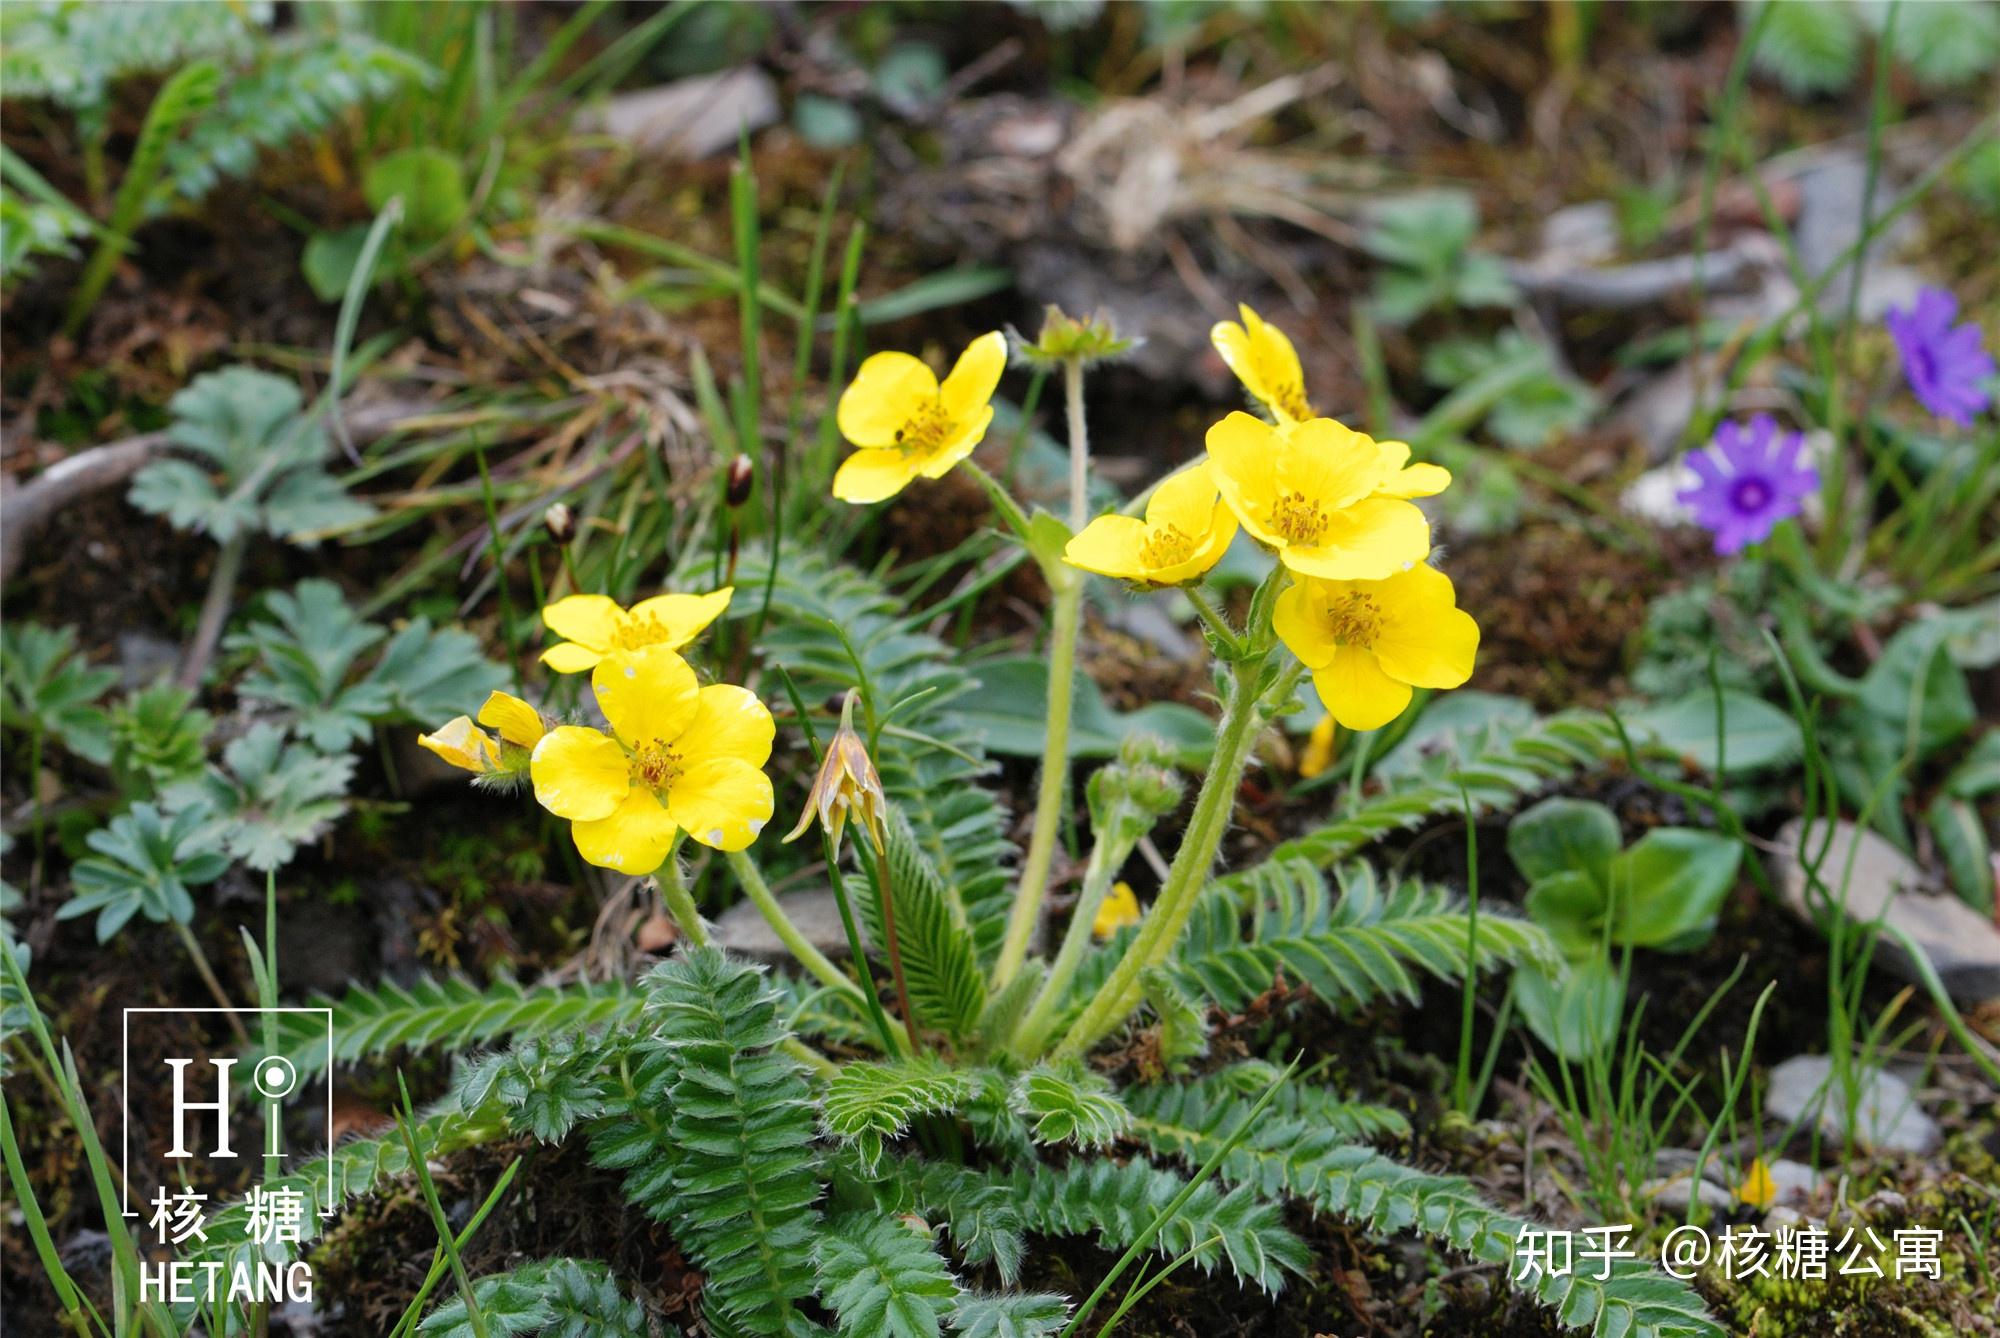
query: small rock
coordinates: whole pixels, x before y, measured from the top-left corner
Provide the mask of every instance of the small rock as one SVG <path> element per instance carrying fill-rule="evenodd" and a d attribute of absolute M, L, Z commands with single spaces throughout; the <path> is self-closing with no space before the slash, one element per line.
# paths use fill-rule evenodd
<path fill-rule="evenodd" d="M 611 99 L 597 120 L 598 128 L 645 150 L 695 162 L 735 146 L 740 131 L 753 132 L 775 122 L 780 112 L 776 87 L 769 75 L 754 67 L 747 66 L 719 73 L 692 77 L 658 87 L 621 94 Z"/>
<path fill-rule="evenodd" d="M 1770 1209 L 1763 1220 L 1763 1226 L 1765 1230 L 1775 1233 L 1782 1229 L 1798 1230 L 1811 1219 L 1794 1207 L 1783 1205 L 1778 1205 Z"/>
<path fill-rule="evenodd" d="M 1705 1179 L 1696 1181 L 1689 1172 L 1646 1181 L 1641 1187 L 1640 1195 L 1661 1210 L 1672 1213 L 1685 1214 L 1697 1196 L 1703 1205 L 1717 1211 L 1725 1211 L 1732 1207 L 1734 1199 L 1730 1191 Z"/>
<path fill-rule="evenodd" d="M 1778 1159 L 1766 1164 L 1774 1192 L 1773 1205 L 1797 1206 L 1808 1202 L 1823 1182 L 1824 1178 L 1820 1172 L 1802 1163 L 1787 1159 Z"/>
<path fill-rule="evenodd" d="M 1199 643 L 1163 609 L 1161 600 L 1120 600 L 1105 616 L 1106 624 L 1146 643 L 1176 663 L 1185 663 L 1195 658 Z"/>
<path fill-rule="evenodd" d="M 1841 881 L 1846 881 L 1845 912 L 1859 924 L 1881 918 L 1884 924 L 1904 931 L 1923 951 L 1952 998 L 1973 1005 L 2000 998 L 2000 929 L 1953 896 L 1927 894 L 1924 873 L 1888 841 L 1874 833 L 1840 821 L 1828 843 L 1825 825 L 1816 823 L 1803 848 L 1816 853 L 1826 841 L 1826 854 L 1818 865 L 1820 878 L 1836 903 L 1842 899 Z M 1798 860 L 1802 822 L 1796 818 L 1779 833 L 1773 863 L 1786 904 L 1809 922 L 1817 922 L 1807 903 L 1807 872 Z M 1874 960 L 1911 984 L 1922 984 L 1917 966 L 1895 939 L 1885 933 L 1878 941 Z M 1852 877 L 1846 876 L 1852 854 Z"/>
<path fill-rule="evenodd" d="M 837 902 L 829 888 L 780 895 L 776 901 L 806 940 L 830 958 L 839 959 L 848 957 L 848 944 Z M 755 905 L 746 900 L 727 909 L 713 926 L 713 940 L 722 947 L 757 960 L 778 963 L 791 961 L 791 955 Z"/>
<path fill-rule="evenodd" d="M 172 641 L 140 631 L 125 631 L 117 637 L 117 665 L 122 689 L 129 692 L 143 688 L 172 673 L 180 660 L 180 648 Z"/>
<path fill-rule="evenodd" d="M 1878 1070 L 1860 1069 L 1857 1073 L 1856 1107 L 1851 1121 L 1855 1140 L 1869 1150 L 1923 1155 L 1936 1146 L 1941 1136 L 1937 1126 L 1919 1106 L 1910 1087 L 1894 1075 Z M 1793 1125 L 1816 1122 L 1821 1131 L 1834 1138 L 1843 1136 L 1845 1120 L 1839 1106 L 1841 1093 L 1833 1075 L 1833 1063 L 1827 1056 L 1797 1056 L 1772 1069 L 1763 1108 L 1770 1117 Z"/>

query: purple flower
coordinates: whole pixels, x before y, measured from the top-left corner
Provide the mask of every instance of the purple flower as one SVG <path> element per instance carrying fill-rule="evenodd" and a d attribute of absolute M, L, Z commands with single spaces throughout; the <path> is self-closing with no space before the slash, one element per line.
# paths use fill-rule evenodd
<path fill-rule="evenodd" d="M 1918 400 L 1932 413 L 1966 428 L 1972 425 L 1972 416 L 1988 407 L 1991 399 L 1979 383 L 1995 375 L 1995 360 L 1981 348 L 1981 329 L 1971 321 L 1953 328 L 1959 306 L 1951 293 L 1940 288 L 1923 288 L 1910 311 L 1890 308 L 1884 320 L 1899 349 L 1905 377 Z"/>
<path fill-rule="evenodd" d="M 1802 437 L 1797 433 L 1780 435 L 1771 416 L 1759 414 L 1746 427 L 1730 421 L 1719 426 L 1710 448 L 1687 457 L 1699 481 L 1695 487 L 1680 492 L 1677 499 L 1693 509 L 1696 521 L 1714 534 L 1716 552 L 1727 555 L 1768 537 L 1778 523 L 1797 514 L 1803 499 L 1819 487 L 1817 471 L 1801 463 Z"/>

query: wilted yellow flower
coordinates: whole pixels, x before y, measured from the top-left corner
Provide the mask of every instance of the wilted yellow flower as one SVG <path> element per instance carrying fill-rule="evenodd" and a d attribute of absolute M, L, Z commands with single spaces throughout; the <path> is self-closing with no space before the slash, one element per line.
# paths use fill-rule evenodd
<path fill-rule="evenodd" d="M 1243 323 L 1219 322 L 1211 328 L 1211 341 L 1225 363 L 1254 398 L 1267 406 L 1282 424 L 1309 420 L 1316 417 L 1305 393 L 1302 366 L 1289 337 L 1280 329 L 1266 322 L 1246 304 L 1238 304 Z"/>
<path fill-rule="evenodd" d="M 805 807 L 795 828 L 783 838 L 787 843 L 803 835 L 816 816 L 837 854 L 847 818 L 852 814 L 879 853 L 885 849 L 886 796 L 878 772 L 851 720 L 858 696 L 851 688 L 844 698 L 839 728 L 827 746 Z"/>
<path fill-rule="evenodd" d="M 1238 529 L 1235 515 L 1221 500 L 1207 463 L 1163 480 L 1148 500 L 1145 519 L 1110 514 L 1093 520 L 1065 546 L 1064 559 L 1070 564 L 1102 575 L 1152 585 L 1174 585 L 1198 579 L 1221 559 Z"/>
<path fill-rule="evenodd" d="M 1450 688 L 1463 684 L 1471 674 L 1480 632 L 1472 617 L 1456 607 L 1451 581 L 1432 567 L 1422 564 L 1379 581 L 1329 581 L 1306 577 L 1280 594 L 1274 608 L 1274 626 L 1283 641 L 1313 673 L 1315 687 L 1330 716 L 1342 727 L 1367 731 L 1389 723 L 1409 704 L 1413 687 Z"/>
<path fill-rule="evenodd" d="M 1399 443 L 1386 447 L 1329 419 L 1316 419 L 1277 427 L 1237 411 L 1209 429 L 1206 442 L 1212 475 L 1221 494 L 1247 531 L 1277 551 L 1281 561 L 1295 573 L 1335 580 L 1376 580 L 1423 561 L 1431 548 L 1428 521 L 1407 498 L 1436 491 L 1449 482 L 1449 474 L 1433 466 L 1402 467 L 1409 451 Z"/>
<path fill-rule="evenodd" d="M 1337 728 L 1335 719 L 1330 715 L 1323 715 L 1310 732 L 1306 746 L 1297 765 L 1297 774 L 1303 779 L 1310 780 L 1324 773 L 1333 760 Z"/>
<path fill-rule="evenodd" d="M 983 437 L 994 415 L 990 402 L 1008 358 L 1005 336 L 995 330 L 970 343 L 942 384 L 921 360 L 901 352 L 883 352 L 866 359 L 838 402 L 836 419 L 843 436 L 859 449 L 840 466 L 833 483 L 834 497 L 853 503 L 879 502 L 896 494 L 918 477 L 938 479 L 969 455 Z"/>
<path fill-rule="evenodd" d="M 577 673 L 594 668 L 605 656 L 656 646 L 677 651 L 691 642 L 728 608 L 734 589 L 729 586 L 705 595 L 667 594 L 649 598 L 627 610 L 605 595 L 588 594 L 570 595 L 542 609 L 544 624 L 566 640 L 545 650 L 540 660 L 556 673 Z"/>
<path fill-rule="evenodd" d="M 452 766 L 477 774 L 490 774 L 500 770 L 501 760 L 498 741 L 475 725 L 469 717 L 459 715 L 430 733 L 418 734 L 417 743 Z"/>
<path fill-rule="evenodd" d="M 1107 939 L 1124 927 L 1138 924 L 1142 917 L 1136 894 L 1129 884 L 1121 880 L 1115 882 L 1098 907 L 1092 923 L 1092 934 L 1099 939 Z"/>
<path fill-rule="evenodd" d="M 1777 1188 L 1774 1179 L 1762 1158 L 1756 1158 L 1746 1171 L 1744 1180 L 1734 1191 L 1736 1199 L 1741 1203 L 1759 1210 L 1768 1210 L 1776 1200 Z"/>
<path fill-rule="evenodd" d="M 664 861 L 677 829 L 711 847 L 734 852 L 751 844 L 773 814 L 773 789 L 762 769 L 771 751 L 775 725 L 768 710 L 751 691 L 730 684 L 699 687 L 693 669 L 675 652 L 657 644 L 603 660 L 592 673 L 592 689 L 614 735 L 586 727 L 565 726 L 549 731 L 533 749 L 531 772 L 536 798 L 549 811 L 572 822 L 572 837 L 588 862 L 635 875 L 652 872 Z"/>
<path fill-rule="evenodd" d="M 454 766 L 481 775 L 517 773 L 526 763 L 528 754 L 547 729 L 537 709 L 522 699 L 494 690 L 480 709 L 478 722 L 498 730 L 499 739 L 476 727 L 472 720 L 461 715 L 430 734 L 418 735 L 418 744 Z"/>

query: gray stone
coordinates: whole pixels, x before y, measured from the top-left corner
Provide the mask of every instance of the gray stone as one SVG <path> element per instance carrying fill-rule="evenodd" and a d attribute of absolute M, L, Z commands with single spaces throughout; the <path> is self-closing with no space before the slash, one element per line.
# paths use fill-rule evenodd
<path fill-rule="evenodd" d="M 1640 1195 L 1661 1211 L 1676 1214 L 1685 1214 L 1697 1196 L 1703 1205 L 1717 1211 L 1726 1211 L 1734 1204 L 1731 1192 L 1705 1178 L 1698 1181 L 1689 1172 L 1646 1181 L 1640 1188 Z"/>
<path fill-rule="evenodd" d="M 769 75 L 751 65 L 736 69 L 683 79 L 667 85 L 625 93 L 611 99 L 596 120 L 596 127 L 647 151 L 691 161 L 699 160 L 735 146 L 740 130 L 753 132 L 776 121 L 780 111 L 776 87 Z"/>
<path fill-rule="evenodd" d="M 829 888 L 782 894 L 776 901 L 803 937 L 830 958 L 842 959 L 848 956 L 848 944 L 838 904 Z M 785 963 L 792 957 L 755 904 L 746 900 L 727 909 L 713 926 L 714 941 L 724 948 L 761 961 Z"/>
<path fill-rule="evenodd" d="M 136 691 L 172 674 L 179 663 L 181 652 L 177 643 L 142 631 L 127 631 L 119 634 L 117 641 L 117 665 L 120 676 L 120 687 L 127 691 Z"/>
<path fill-rule="evenodd" d="M 1924 1154 L 1936 1146 L 1941 1136 L 1937 1126 L 1919 1106 L 1910 1087 L 1896 1076 L 1876 1069 L 1858 1068 L 1852 1121 L 1854 1138 L 1862 1147 L 1873 1151 Z M 1771 1118 L 1795 1125 L 1814 1124 L 1829 1137 L 1840 1138 L 1845 1134 L 1840 1085 L 1834 1078 L 1832 1061 L 1827 1056 L 1798 1056 L 1779 1065 L 1770 1072 L 1763 1108 Z"/>
<path fill-rule="evenodd" d="M 1824 1178 L 1820 1172 L 1802 1163 L 1787 1159 L 1778 1159 L 1766 1164 L 1774 1192 L 1773 1205 L 1797 1206 L 1807 1203 L 1823 1182 Z"/>
<path fill-rule="evenodd" d="M 1894 846 L 1874 832 L 1837 822 L 1829 842 L 1823 821 L 1815 825 L 1803 848 L 1815 855 L 1826 841 L 1826 854 L 1817 865 L 1825 896 L 1844 906 L 1849 918 L 1864 925 L 1880 918 L 1885 926 L 1903 931 L 1921 949 L 1953 999 L 1973 1005 L 2000 998 L 2000 929 L 1952 895 L 1930 892 L 1923 872 Z M 1773 864 L 1785 902 L 1802 918 L 1818 923 L 1807 897 L 1809 878 L 1798 857 L 1802 822 L 1796 818 L 1779 833 Z M 1875 961 L 1913 985 L 1923 983 L 1917 965 L 1894 937 L 1885 932 L 1876 943 Z"/>

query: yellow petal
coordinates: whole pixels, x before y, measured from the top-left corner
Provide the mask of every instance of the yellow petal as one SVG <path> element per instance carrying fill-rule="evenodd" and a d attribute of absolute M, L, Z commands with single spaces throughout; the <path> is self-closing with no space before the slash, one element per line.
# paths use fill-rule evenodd
<path fill-rule="evenodd" d="M 1252 338 L 1245 326 L 1226 321 L 1217 323 L 1211 327 L 1210 340 L 1225 364 L 1251 394 L 1260 401 L 1268 402 L 1261 378 L 1258 373 L 1252 349 Z M 1239 308 L 1248 320 L 1249 308 Z"/>
<path fill-rule="evenodd" d="M 923 455 L 918 469 L 923 477 L 934 479 L 942 477 L 972 453 L 985 434 L 995 413 L 990 405 L 983 405 L 957 425 L 951 437 L 940 447 Z"/>
<path fill-rule="evenodd" d="M 587 671 L 595 667 L 603 657 L 603 653 L 572 642 L 563 642 L 545 649 L 540 658 L 541 662 L 554 672 L 567 674 Z"/>
<path fill-rule="evenodd" d="M 1739 1202 L 1759 1210 L 1768 1210 L 1775 1202 L 1777 1191 L 1775 1181 L 1764 1161 L 1760 1157 L 1752 1162 L 1745 1175 L 1745 1180 L 1735 1188 L 1735 1196 Z"/>
<path fill-rule="evenodd" d="M 613 649 L 624 614 L 619 605 L 607 596 L 596 594 L 577 594 L 557 601 L 541 610 L 544 623 L 560 637 L 600 653 Z"/>
<path fill-rule="evenodd" d="M 479 775 L 496 770 L 499 762 L 497 747 L 491 737 L 477 728 L 469 718 L 460 715 L 431 733 L 418 735 L 418 744 L 451 765 Z"/>
<path fill-rule="evenodd" d="M 1388 477 L 1381 452 L 1373 440 L 1330 419 L 1315 419 L 1281 430 L 1282 444 L 1276 464 L 1276 487 L 1281 494 L 1296 494 L 1319 505 L 1325 512 L 1337 511 L 1373 494 Z"/>
<path fill-rule="evenodd" d="M 642 644 L 661 644 L 677 650 L 689 644 L 728 609 L 733 593 L 733 587 L 725 587 L 703 595 L 672 593 L 655 596 L 640 602 L 631 609 L 627 622 L 628 633 Z"/>
<path fill-rule="evenodd" d="M 697 763 L 679 776 L 672 784 L 666 799 L 668 814 L 696 841 L 727 852 L 747 848 L 771 818 L 774 800 L 770 779 L 759 768 L 728 758 L 717 758 Z"/>
<path fill-rule="evenodd" d="M 607 816 L 598 820 L 573 822 L 571 832 L 578 851 L 587 862 L 633 875 L 645 875 L 658 869 L 670 850 L 677 827 L 655 795 L 643 787 L 633 787 L 619 806 Z"/>
<path fill-rule="evenodd" d="M 1373 730 L 1389 723 L 1406 708 L 1413 694 L 1410 687 L 1385 675 L 1373 653 L 1351 646 L 1340 647 L 1326 667 L 1314 671 L 1313 682 L 1325 708 L 1341 727 L 1357 730 Z"/>
<path fill-rule="evenodd" d="M 881 352 L 866 359 L 837 404 L 837 422 L 842 435 L 854 445 L 866 448 L 886 448 L 895 445 L 898 432 L 923 408 L 936 402 L 940 389 L 934 373 L 921 360 L 902 352 Z"/>
<path fill-rule="evenodd" d="M 1369 498 L 1332 514 L 1318 546 L 1285 548 L 1281 556 L 1285 565 L 1296 573 L 1338 580 L 1379 580 L 1424 561 L 1430 550 L 1430 528 L 1421 511 L 1410 502 L 1386 498 Z"/>
<path fill-rule="evenodd" d="M 1430 464 L 1407 465 L 1411 449 L 1406 443 L 1390 441 L 1377 443 L 1382 455 L 1386 477 L 1376 495 L 1403 499 L 1435 495 L 1445 490 L 1451 482 L 1450 472 L 1439 466 Z"/>
<path fill-rule="evenodd" d="M 1162 584 L 1179 584 L 1191 581 L 1212 569 L 1228 551 L 1238 528 L 1236 516 L 1220 499 L 1213 503 L 1205 537 L 1186 561 L 1160 569 L 1154 578 Z"/>
<path fill-rule="evenodd" d="M 844 461 L 837 472 L 832 487 L 833 495 L 839 500 L 860 504 L 880 502 L 898 493 L 918 476 L 917 464 L 910 455 L 898 449 L 865 449 L 856 452 Z"/>
<path fill-rule="evenodd" d="M 1133 517 L 1106 514 L 1092 521 L 1069 541 L 1064 550 L 1064 561 L 1081 569 L 1117 579 L 1142 580 L 1147 578 L 1147 569 L 1140 550 L 1147 533 L 1147 525 Z"/>
<path fill-rule="evenodd" d="M 1121 928 L 1139 923 L 1141 916 L 1136 894 L 1129 884 L 1121 880 L 1114 883 L 1098 907 L 1092 922 L 1092 934 L 1099 939 L 1109 938 Z"/>
<path fill-rule="evenodd" d="M 974 340 L 960 356 L 939 389 L 940 403 L 953 423 L 962 423 L 970 420 L 987 407 L 996 389 L 1007 362 L 1007 342 L 1002 332 L 992 331 Z"/>
<path fill-rule="evenodd" d="M 517 746 L 532 749 L 546 732 L 540 713 L 525 700 L 494 690 L 479 711 L 478 722 L 496 729 L 504 740 Z"/>
<path fill-rule="evenodd" d="M 1273 608 L 1273 627 L 1282 641 L 1307 668 L 1319 669 L 1332 661 L 1337 647 L 1323 613 L 1329 604 L 1347 593 L 1348 585 L 1306 577 L 1285 588 L 1279 595 Z"/>
<path fill-rule="evenodd" d="M 687 767 L 715 758 L 728 758 L 761 768 L 770 756 L 775 730 L 772 714 L 753 692 L 732 684 L 713 684 L 699 689 L 694 717 L 672 746 Z"/>
<path fill-rule="evenodd" d="M 1230 414 L 1207 431 L 1205 442 L 1213 482 L 1242 525 L 1261 541 L 1280 546 L 1284 541 L 1265 523 L 1277 496 L 1276 461 L 1280 445 L 1277 429 L 1239 410 Z"/>
<path fill-rule="evenodd" d="M 1252 390 L 1283 421 L 1300 421 L 1311 418 L 1312 412 L 1305 395 L 1302 366 L 1290 339 L 1281 329 L 1263 320 L 1246 305 L 1238 305 L 1249 339 L 1249 350 L 1260 389 Z"/>
<path fill-rule="evenodd" d="M 1157 526 L 1172 526 L 1191 536 L 1202 534 L 1208 526 L 1218 494 L 1210 465 L 1204 460 L 1195 466 L 1172 475 L 1160 482 L 1148 499 L 1146 514 L 1147 524 Z"/>
<path fill-rule="evenodd" d="M 663 646 L 651 646 L 607 657 L 593 671 L 592 686 L 597 702 L 620 742 L 633 749 L 669 744 L 680 736 L 695 715 L 699 687 L 694 671 L 678 653 Z"/>
<path fill-rule="evenodd" d="M 630 789 L 628 756 L 614 739 L 590 727 L 562 726 L 546 734 L 532 752 L 530 771 L 536 800 L 550 812 L 573 821 L 602 819 L 618 808 Z"/>
<path fill-rule="evenodd" d="M 1385 672 L 1405 683 L 1432 688 L 1453 688 L 1462 685 L 1471 675 L 1481 634 L 1472 616 L 1455 607 L 1455 598 L 1449 579 L 1425 563 L 1380 583 L 1383 619 L 1373 647 Z"/>
<path fill-rule="evenodd" d="M 1332 763 L 1337 732 L 1337 723 L 1331 715 L 1323 715 L 1313 727 L 1296 769 L 1300 779 L 1310 780 L 1324 773 Z"/>

